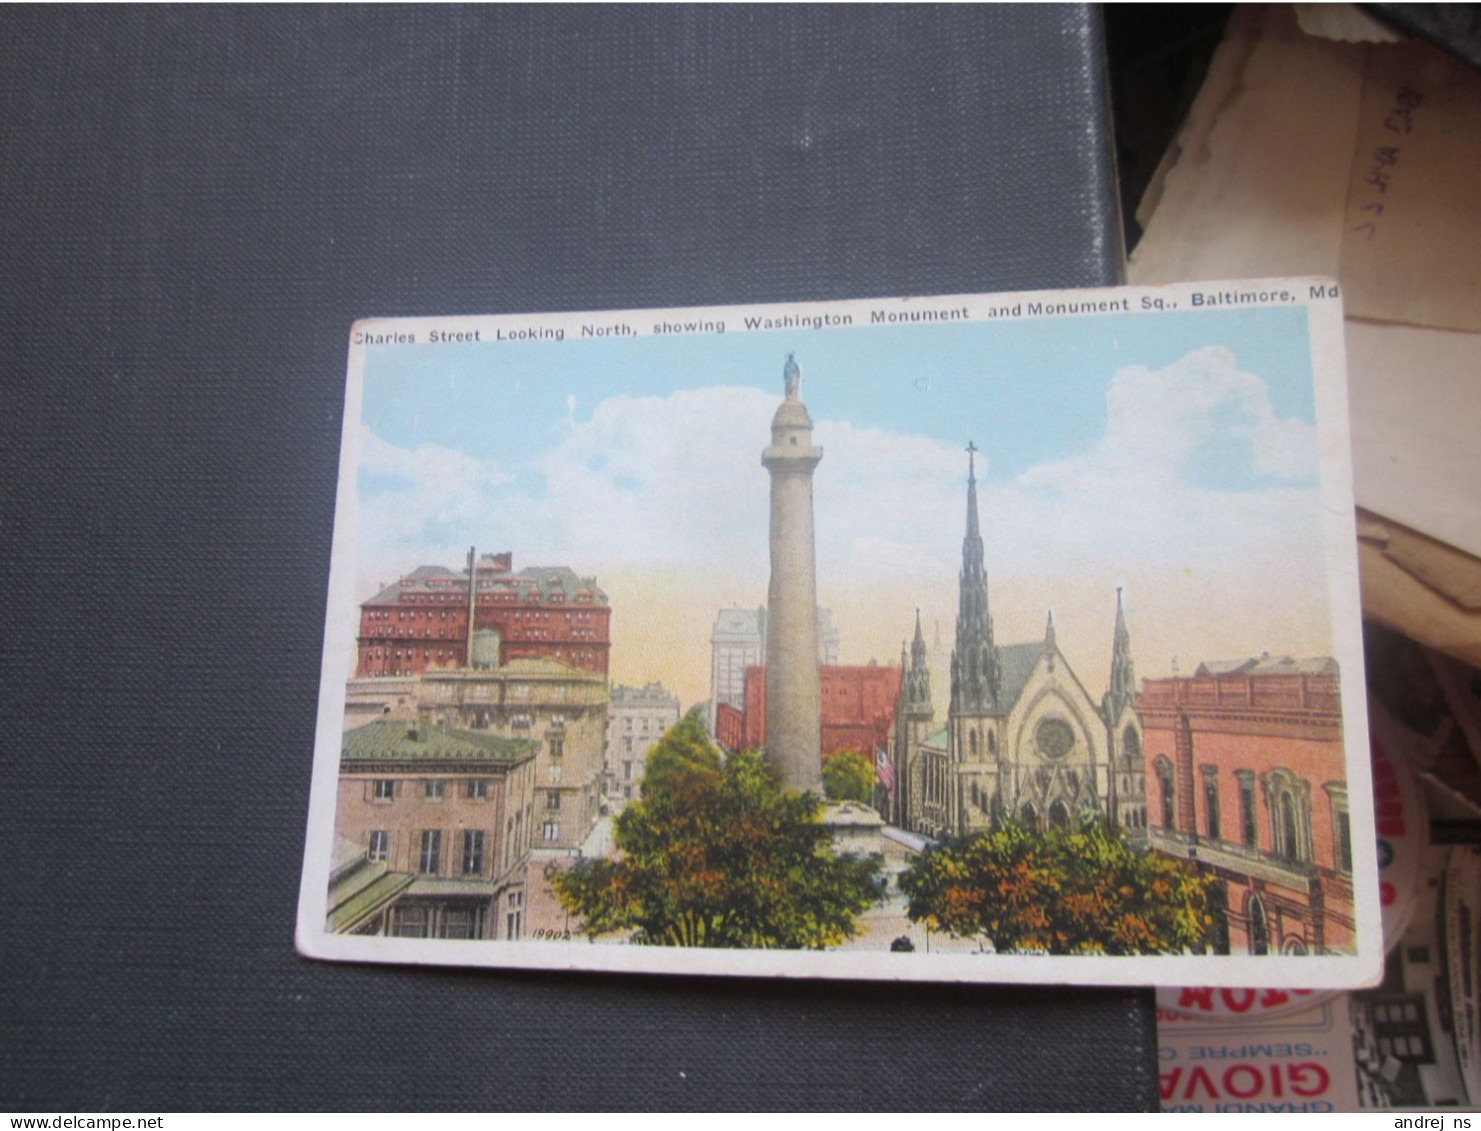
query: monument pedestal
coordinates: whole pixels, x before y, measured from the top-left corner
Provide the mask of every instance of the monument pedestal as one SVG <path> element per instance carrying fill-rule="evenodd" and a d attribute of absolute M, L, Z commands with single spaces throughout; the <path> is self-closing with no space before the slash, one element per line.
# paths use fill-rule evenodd
<path fill-rule="evenodd" d="M 883 836 L 884 820 L 870 805 L 853 801 L 825 804 L 820 819 L 829 830 L 835 851 L 839 853 L 856 853 L 861 855 L 884 854 Z"/>

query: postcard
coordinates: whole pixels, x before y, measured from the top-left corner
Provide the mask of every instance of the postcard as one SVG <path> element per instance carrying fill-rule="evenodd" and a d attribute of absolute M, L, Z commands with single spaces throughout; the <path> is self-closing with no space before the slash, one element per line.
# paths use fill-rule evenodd
<path fill-rule="evenodd" d="M 961 981 L 1332 988 L 1377 984 L 1384 958 L 1362 666 L 1340 294 L 1330 280 L 1290 280 L 664 310 L 369 320 L 352 327 L 313 781 L 296 941 L 306 956 L 344 960 L 671 973 Z"/>

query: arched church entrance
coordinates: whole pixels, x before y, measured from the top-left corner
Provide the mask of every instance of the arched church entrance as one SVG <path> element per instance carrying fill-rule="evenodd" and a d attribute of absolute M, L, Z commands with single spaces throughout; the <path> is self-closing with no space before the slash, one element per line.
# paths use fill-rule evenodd
<path fill-rule="evenodd" d="M 1070 824 L 1069 809 L 1063 800 L 1055 800 L 1048 809 L 1048 824 L 1051 829 L 1068 830 Z"/>

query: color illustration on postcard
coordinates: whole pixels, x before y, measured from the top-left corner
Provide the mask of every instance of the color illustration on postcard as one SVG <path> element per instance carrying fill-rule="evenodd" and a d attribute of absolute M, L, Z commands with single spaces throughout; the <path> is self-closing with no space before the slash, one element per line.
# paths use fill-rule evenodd
<path fill-rule="evenodd" d="M 849 978 L 1333 987 L 1376 982 L 1382 963 L 1361 651 L 1339 295 L 1321 279 L 580 314 L 368 320 L 353 327 L 313 785 L 297 941 L 309 956 L 373 961 Z"/>

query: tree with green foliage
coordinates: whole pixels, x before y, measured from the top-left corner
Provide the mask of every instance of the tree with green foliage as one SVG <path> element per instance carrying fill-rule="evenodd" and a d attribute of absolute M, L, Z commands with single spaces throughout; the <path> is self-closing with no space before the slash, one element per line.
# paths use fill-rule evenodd
<path fill-rule="evenodd" d="M 867 803 L 871 802 L 876 776 L 874 765 L 870 758 L 860 752 L 851 750 L 840 750 L 826 757 L 822 765 L 823 792 L 830 801 L 855 801 Z"/>
<path fill-rule="evenodd" d="M 641 798 L 616 817 L 613 832 L 618 858 L 582 860 L 555 878 L 554 889 L 563 909 L 582 920 L 580 932 L 591 938 L 627 931 L 637 943 L 673 946 L 807 949 L 834 946 L 858 933 L 856 917 L 882 896 L 882 858 L 835 854 L 827 828 L 818 821 L 821 803 L 815 794 L 788 794 L 757 752 L 743 752 L 721 761 L 702 733 L 682 722 L 668 732 L 648 756 Z"/>
<path fill-rule="evenodd" d="M 1213 922 L 1207 906 L 1211 881 L 1182 861 L 1131 847 L 1119 832 L 1107 828 L 1098 818 L 1088 818 L 1077 829 L 1041 831 L 1010 822 L 989 832 L 941 845 L 918 855 L 898 881 L 908 900 L 908 917 L 960 937 L 979 937 L 999 952 L 1126 955 L 1180 953 L 1202 945 Z"/>
<path fill-rule="evenodd" d="M 666 790 L 673 782 L 693 773 L 720 775 L 722 762 L 718 749 L 711 743 L 697 714 L 693 710 L 667 731 L 650 749 L 645 760 L 641 793 L 646 798 L 651 792 Z"/>

